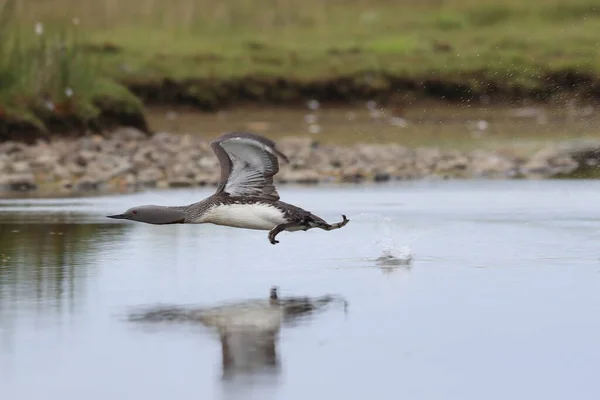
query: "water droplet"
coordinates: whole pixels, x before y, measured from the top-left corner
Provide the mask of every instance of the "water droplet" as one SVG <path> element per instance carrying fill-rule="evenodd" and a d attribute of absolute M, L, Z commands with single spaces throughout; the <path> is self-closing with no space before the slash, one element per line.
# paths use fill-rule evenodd
<path fill-rule="evenodd" d="M 39 22 L 39 21 L 35 23 L 35 27 L 34 30 L 36 35 L 40 36 L 42 35 L 44 30 L 42 22 Z"/>
<path fill-rule="evenodd" d="M 399 117 L 393 117 L 391 118 L 390 118 L 389 122 L 391 125 L 403 128 L 407 126 L 407 122 L 406 119 Z"/>
<path fill-rule="evenodd" d="M 378 119 L 382 117 L 384 113 L 378 110 L 372 110 L 369 112 L 369 116 L 374 119 Z"/>
<path fill-rule="evenodd" d="M 320 108 L 320 104 L 318 100 L 316 100 L 312 99 L 314 100 L 309 100 L 307 103 L 307 107 L 312 110 L 316 110 Z"/>
<path fill-rule="evenodd" d="M 317 121 L 317 116 L 313 114 L 308 114 L 304 116 L 304 121 L 309 124 L 315 124 Z"/>
<path fill-rule="evenodd" d="M 310 124 L 308 128 L 308 132 L 312 134 L 317 134 L 321 132 L 321 130 L 320 125 L 314 124 Z"/>

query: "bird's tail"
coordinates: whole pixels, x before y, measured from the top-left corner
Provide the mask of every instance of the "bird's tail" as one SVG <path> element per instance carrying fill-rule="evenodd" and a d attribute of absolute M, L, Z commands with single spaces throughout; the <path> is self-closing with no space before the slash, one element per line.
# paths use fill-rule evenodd
<path fill-rule="evenodd" d="M 318 225 L 324 224 L 326 225 L 328 224 L 325 220 L 318 216 L 311 213 L 310 214 L 308 218 L 309 222 L 311 222 Z"/>
<path fill-rule="evenodd" d="M 338 229 L 346 225 L 349 221 L 345 215 L 342 215 L 343 219 L 341 222 L 331 223 L 331 224 L 326 222 L 326 221 L 319 217 L 311 213 L 309 217 L 313 219 L 310 222 L 310 224 L 316 227 L 318 227 L 329 231 L 330 230 Z"/>

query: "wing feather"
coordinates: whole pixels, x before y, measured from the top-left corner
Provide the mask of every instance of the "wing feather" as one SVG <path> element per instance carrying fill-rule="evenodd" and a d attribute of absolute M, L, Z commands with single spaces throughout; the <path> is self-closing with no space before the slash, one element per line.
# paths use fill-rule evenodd
<path fill-rule="evenodd" d="M 273 141 L 255 134 L 243 132 L 233 132 L 222 135 L 210 144 L 218 159 L 221 166 L 221 178 L 216 193 L 224 192 L 232 196 L 248 196 L 261 198 L 274 201 L 279 200 L 279 195 L 273 182 L 273 176 L 279 172 L 279 157 L 288 163 L 287 157 L 276 149 Z"/>

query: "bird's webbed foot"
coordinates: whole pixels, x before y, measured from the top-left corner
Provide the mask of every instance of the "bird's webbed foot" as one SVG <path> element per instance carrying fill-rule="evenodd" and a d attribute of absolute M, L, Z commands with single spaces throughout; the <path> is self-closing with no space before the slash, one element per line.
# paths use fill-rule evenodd
<path fill-rule="evenodd" d="M 276 227 L 269 232 L 268 237 L 269 240 L 271 244 L 275 245 L 276 244 L 280 242 L 274 238 L 278 235 L 277 234 L 281 232 L 281 231 L 276 229 L 278 228 Z"/>

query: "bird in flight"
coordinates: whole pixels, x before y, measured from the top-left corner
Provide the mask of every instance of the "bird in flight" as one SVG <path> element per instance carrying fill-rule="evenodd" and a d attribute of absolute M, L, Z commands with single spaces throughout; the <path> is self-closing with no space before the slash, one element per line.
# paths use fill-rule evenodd
<path fill-rule="evenodd" d="M 318 228 L 328 231 L 338 229 L 346 225 L 349 221 L 344 214 L 341 222 L 330 224 L 321 218 L 301 208 L 281 201 L 272 177 L 279 172 L 279 157 L 285 162 L 289 162 L 286 156 L 276 149 L 274 142 L 260 135 L 244 132 L 232 132 L 224 134 L 209 144 L 218 158 L 221 169 L 220 181 L 215 193 L 199 202 L 183 206 L 168 206 L 146 205 L 130 208 L 121 214 L 108 216 L 109 218 L 129 220 L 157 225 L 182 223 L 191 224 L 211 223 L 217 225 L 258 230 L 269 230 L 268 238 L 271 244 L 277 244 L 276 236 L 283 231 L 291 232 Z"/>

